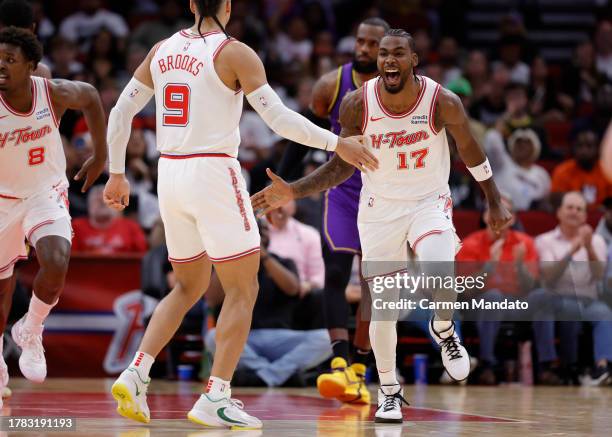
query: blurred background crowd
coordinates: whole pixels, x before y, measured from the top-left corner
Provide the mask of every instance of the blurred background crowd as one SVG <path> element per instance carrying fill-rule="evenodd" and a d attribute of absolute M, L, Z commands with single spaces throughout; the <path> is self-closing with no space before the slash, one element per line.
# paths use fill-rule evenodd
<path fill-rule="evenodd" d="M 417 74 L 427 75 L 462 97 L 476 136 L 487 152 L 498 185 L 515 214 L 515 225 L 500 240 L 487 231 L 480 190 L 454 152 L 452 159 L 451 186 L 457 231 L 464 240 L 464 250 L 458 258 L 471 261 L 556 261 L 553 247 L 567 240 L 575 260 L 589 260 L 592 251 L 604 261 L 612 258 L 612 185 L 600 168 L 600 146 L 612 113 L 612 14 L 606 0 L 507 0 L 233 0 L 228 33 L 255 49 L 264 62 L 269 81 L 289 107 L 306 114 L 315 79 L 352 59 L 356 26 L 366 17 L 381 17 L 413 34 L 419 59 Z M 130 77 L 155 43 L 194 23 L 186 0 L 32 0 L 38 36 L 44 47 L 44 60 L 54 77 L 91 82 L 99 91 L 107 115 Z M 159 299 L 173 286 L 171 269 L 167 262 L 156 195 L 155 107 L 153 101 L 135 120 L 127 152 L 127 174 L 134 194 L 123 217 L 105 207 L 100 186 L 83 195 L 77 183 L 70 189 L 70 211 L 74 220 L 74 252 L 96 254 L 147 253 L 143 263 L 143 291 Z M 318 330 L 324 326 L 317 316 L 304 320 L 303 314 L 320 314 L 323 263 L 318 239 L 321 228 L 322 196 L 313 196 L 268 216 L 265 241 L 294 276 L 296 283 L 277 287 L 255 314 L 269 322 L 258 326 Z M 267 184 L 266 167 L 276 168 L 288 143 L 274 134 L 246 103 L 240 126 L 242 141 L 239 157 L 252 194 Z M 534 327 L 542 383 L 561 383 L 563 366 L 567 380 L 577 379 L 577 344 L 558 359 L 550 343 L 555 336 L 550 327 Z M 68 112 L 61 123 L 69 177 L 73 177 L 92 150 L 86 123 L 80 113 Z M 494 383 L 501 377 L 495 350 L 497 328 L 482 322 L 474 330 L 480 344 L 480 383 Z M 612 359 L 612 345 L 600 339 L 612 337 L 612 321 L 593 328 L 596 358 L 586 365 L 607 370 Z M 490 284 L 489 290 L 521 296 L 546 285 L 534 272 L 531 283 L 521 290 L 525 282 Z M 599 302 L 612 275 L 610 270 L 595 273 L 588 281 L 600 284 L 586 292 L 587 303 Z M 304 175 L 326 161 L 326 154 L 310 153 L 302 165 Z M 358 275 L 346 292 L 353 303 L 360 299 Z M 576 340 L 582 331 L 574 326 L 561 331 Z M 211 291 L 209 308 L 221 300 Z M 245 383 L 262 383 L 254 378 L 246 372 Z M 0 7 L 8 7 L 16 0 L 4 0 Z M 545 233 L 562 233 L 557 240 Z M 282 384 L 269 378 L 268 385 Z M 593 382 L 602 375 L 594 372 Z"/>

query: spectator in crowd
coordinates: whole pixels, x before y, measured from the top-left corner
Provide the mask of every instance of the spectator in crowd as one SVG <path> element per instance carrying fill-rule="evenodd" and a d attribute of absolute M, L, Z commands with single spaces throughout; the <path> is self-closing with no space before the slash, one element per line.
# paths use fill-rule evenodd
<path fill-rule="evenodd" d="M 182 18 L 185 3 L 179 0 L 162 0 L 159 11 L 159 17 L 154 20 L 144 22 L 133 31 L 130 37 L 130 43 L 140 45 L 148 49 L 150 49 L 158 42 L 166 39 L 180 30 L 191 27 L 192 23 Z"/>
<path fill-rule="evenodd" d="M 89 51 L 92 41 L 101 30 L 105 28 L 112 33 L 115 37 L 119 39 L 120 47 L 123 48 L 123 42 L 127 38 L 129 31 L 127 24 L 122 16 L 118 14 L 102 8 L 102 0 L 80 0 L 79 7 L 75 13 L 65 18 L 61 23 L 59 32 L 62 37 L 78 45 L 81 52 L 86 53 Z"/>
<path fill-rule="evenodd" d="M 486 275 L 485 287 L 482 291 L 474 289 L 467 292 L 465 298 L 483 299 L 489 302 L 501 302 L 508 298 L 514 299 L 526 297 L 537 285 L 537 252 L 533 239 L 525 233 L 513 230 L 514 218 L 499 235 L 492 231 L 489 225 L 489 214 L 486 210 L 482 216 L 487 228 L 468 235 L 463 241 L 461 249 L 456 258 L 460 263 L 460 270 L 480 269 L 476 276 Z M 509 310 L 473 310 L 473 316 L 477 326 L 480 341 L 479 348 L 480 370 L 478 380 L 480 384 L 491 385 L 496 383 L 495 367 L 497 363 L 495 352 L 495 344 L 502 320 L 514 320 L 527 319 L 527 314 Z M 513 205 L 511 199 L 503 195 L 502 202 L 509 211 L 513 212 Z"/>
<path fill-rule="evenodd" d="M 511 82 L 506 86 L 505 93 L 505 104 L 506 110 L 498 119 L 495 124 L 495 128 L 501 133 L 506 141 L 512 132 L 517 129 L 532 129 L 537 135 L 540 141 L 541 157 L 546 159 L 557 158 L 556 152 L 549 150 L 548 146 L 546 133 L 536 122 L 532 114 L 530 113 L 529 102 L 528 88 L 520 83 L 516 82 Z"/>
<path fill-rule="evenodd" d="M 267 214 L 267 219 L 270 224 L 269 235 L 270 241 L 268 250 L 278 256 L 292 260 L 297 267 L 300 280 L 300 296 L 304 296 L 314 289 L 322 289 L 325 277 L 325 268 L 322 254 L 320 234 L 316 229 L 300 222 L 293 217 L 296 210 L 296 205 L 293 201 Z"/>
<path fill-rule="evenodd" d="M 608 182 L 602 171 L 600 163 L 600 139 L 596 132 L 588 127 L 577 133 L 572 150 L 573 157 L 559 164 L 553 171 L 551 192 L 556 193 L 563 193 L 571 191 L 578 191 L 582 193 L 590 207 L 595 207 L 601 204 L 606 197 L 612 196 L 612 184 Z"/>
<path fill-rule="evenodd" d="M 608 81 L 612 81 L 612 22 L 608 20 L 602 20 L 598 25 L 595 37 L 596 53 L 596 66 L 598 71 L 606 77 Z"/>
<path fill-rule="evenodd" d="M 491 164 L 495 179 L 500 190 L 508 194 L 514 201 L 514 205 L 517 210 L 527 210 L 536 206 L 541 206 L 547 198 L 550 192 L 551 182 L 548 172 L 543 168 L 535 163 L 540 156 L 541 146 L 538 136 L 532 129 L 516 129 L 508 139 L 508 149 L 507 151 L 500 131 L 493 129 L 487 133 L 484 143 L 485 150 Z"/>
<path fill-rule="evenodd" d="M 168 251 L 165 241 L 163 221 L 159 220 L 156 225 L 161 231 L 160 235 L 161 239 L 155 243 L 151 242 L 150 247 L 143 258 L 141 268 L 141 288 L 143 293 L 160 301 L 173 287 L 169 287 L 166 266 L 168 263 Z"/>
<path fill-rule="evenodd" d="M 573 101 L 562 94 L 558 92 L 557 88 L 553 82 L 549 72 L 548 65 L 543 57 L 538 56 L 533 59 L 531 67 L 531 81 L 529 89 L 530 102 L 529 105 L 530 112 L 539 123 L 544 123 L 548 121 L 560 121 L 565 119 L 571 112 L 573 108 Z"/>
<path fill-rule="evenodd" d="M 612 196 L 606 197 L 603 202 L 603 206 L 605 210 L 603 215 L 598 224 L 596 228 L 595 233 L 603 237 L 608 247 L 612 247 Z"/>
<path fill-rule="evenodd" d="M 135 207 L 138 221 L 145 230 L 150 230 L 158 219 L 159 215 L 159 206 L 157 196 L 152 193 L 156 182 L 156 177 L 155 166 L 151 163 L 147 157 L 146 151 L 147 147 L 145 139 L 145 133 L 142 119 L 136 118 L 133 121 L 133 126 L 126 150 L 126 176 L 131 186 L 131 196 L 135 202 Z"/>
<path fill-rule="evenodd" d="M 471 107 L 473 93 L 473 89 L 469 81 L 462 76 L 451 81 L 447 84 L 446 88 L 459 96 L 464 107 L 467 108 Z M 486 128 L 481 122 L 469 116 L 470 130 L 479 143 L 482 144 L 485 136 Z"/>
<path fill-rule="evenodd" d="M 280 138 L 270 129 L 256 112 L 246 102 L 240 121 L 239 127 L 241 140 L 238 158 L 241 163 L 245 168 L 250 169 L 257 163 L 268 158 L 273 146 Z"/>
<path fill-rule="evenodd" d="M 147 248 L 145 235 L 137 222 L 121 217 L 120 213 L 106 206 L 103 200 L 104 185 L 98 185 L 91 188 L 88 194 L 88 218 L 76 218 L 72 223 L 74 234 L 72 245 L 72 251 L 77 252 L 95 254 L 144 253 Z"/>
<path fill-rule="evenodd" d="M 482 99 L 487 94 L 491 78 L 488 60 L 486 54 L 480 50 L 474 50 L 469 53 L 464 69 L 464 74 L 467 80 L 469 81 L 473 91 L 472 98 L 474 101 Z"/>
<path fill-rule="evenodd" d="M 323 199 L 324 193 L 319 192 L 310 196 L 297 200 L 296 205 L 296 213 L 295 218 L 299 221 L 316 229 L 320 234 L 322 230 L 323 204 Z M 326 152 L 318 150 L 314 150 L 309 152 L 305 158 L 303 170 L 302 174 L 305 176 L 311 173 L 327 161 L 328 157 Z"/>
<path fill-rule="evenodd" d="M 34 19 L 36 23 L 36 34 L 45 47 L 47 43 L 56 32 L 56 28 L 52 21 L 45 15 L 43 0 L 30 0 L 34 15 Z"/>
<path fill-rule="evenodd" d="M 582 112 L 587 107 L 593 103 L 598 90 L 605 81 L 605 76 L 597 70 L 595 51 L 592 41 L 586 40 L 577 45 L 571 64 L 567 66 L 562 70 L 561 83 L 561 98 L 566 100 L 574 106 L 572 107 Z"/>
<path fill-rule="evenodd" d="M 525 41 L 523 36 L 515 34 L 513 35 L 503 35 L 498 44 L 499 62 L 505 66 L 509 71 L 510 81 L 518 83 L 528 87 L 530 80 L 530 68 L 523 60 L 523 49 Z"/>
<path fill-rule="evenodd" d="M 424 29 L 418 29 L 411 33 L 414 41 L 415 47 L 415 52 L 417 53 L 419 60 L 419 64 L 418 68 L 421 69 L 429 64 L 433 61 L 432 47 L 432 43 L 430 35 L 428 31 Z"/>
<path fill-rule="evenodd" d="M 301 331 L 293 330 L 293 313 L 299 302 L 300 283 L 294 262 L 268 252 L 269 237 L 267 224 L 260 222 L 259 227 L 261 235 L 261 265 L 258 275 L 259 293 L 255 304 L 250 332 L 233 379 L 233 384 L 239 386 L 280 386 L 293 379 L 292 384 L 303 385 L 302 375 L 304 371 L 320 364 L 331 356 L 332 352 L 327 331 L 323 329 Z M 207 333 L 205 342 L 208 351 L 215 352 L 215 329 Z M 220 284 L 215 276 L 207 295 L 211 292 L 211 297 L 219 293 Z"/>
<path fill-rule="evenodd" d="M 308 28 L 304 20 L 300 16 L 296 16 L 291 19 L 287 25 L 287 33 L 282 32 L 278 34 L 274 43 L 277 52 L 284 63 L 290 63 L 296 61 L 305 64 L 309 62 L 313 49 L 313 43 L 308 37 Z"/>
<path fill-rule="evenodd" d="M 546 290 L 536 290 L 529 296 L 530 306 L 533 311 L 534 337 L 541 371 L 551 370 L 551 364 L 557 360 L 555 348 L 555 320 L 563 320 L 558 322 L 561 348 L 562 362 L 573 372 L 578 360 L 578 338 L 582 320 L 591 322 L 593 326 L 594 358 L 596 366 L 590 375 L 582 382 L 595 385 L 606 383 L 610 373 L 610 363 L 612 359 L 612 310 L 599 297 L 599 285 L 603 279 L 607 249 L 603 237 L 593 233 L 593 229 L 586 223 L 587 215 L 587 202 L 583 194 L 576 192 L 569 192 L 563 196 L 561 205 L 557 211 L 558 225 L 555 229 L 536 237 L 536 245 L 541 263 L 541 274 Z"/>
<path fill-rule="evenodd" d="M 60 36 L 56 36 L 51 40 L 49 52 L 49 59 L 45 59 L 45 63 L 50 67 L 53 78 L 58 78 L 71 80 L 75 78 L 83 72 L 84 68 L 83 64 L 77 60 L 78 52 L 76 45 L 70 41 Z"/>
<path fill-rule="evenodd" d="M 457 42 L 453 37 L 443 37 L 440 42 L 438 49 L 439 59 L 439 63 L 442 68 L 442 85 L 447 86 L 452 81 L 461 77 L 461 70 L 458 65 L 459 54 L 459 50 Z"/>
<path fill-rule="evenodd" d="M 487 90 L 484 96 L 475 102 L 470 109 L 471 116 L 489 127 L 493 127 L 499 119 L 506 111 L 505 90 L 509 82 L 509 74 L 508 70 L 505 66 L 498 64 L 492 68 L 492 74 L 491 79 L 486 88 Z"/>

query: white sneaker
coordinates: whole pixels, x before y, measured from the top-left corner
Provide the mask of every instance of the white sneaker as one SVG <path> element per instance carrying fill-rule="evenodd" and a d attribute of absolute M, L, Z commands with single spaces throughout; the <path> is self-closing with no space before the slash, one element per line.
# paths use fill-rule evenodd
<path fill-rule="evenodd" d="M 2 355 L 0 353 L 0 390 L 2 395 L 0 398 L 0 410 L 3 406 L 3 399 L 12 396 L 11 390 L 7 386 L 9 379 L 8 368 L 6 364 Z M 4 396 L 6 392 L 7 396 Z"/>
<path fill-rule="evenodd" d="M 216 400 L 212 400 L 207 394 L 203 393 L 188 414 L 188 419 L 195 423 L 205 426 L 214 427 L 228 427 L 231 429 L 257 429 L 262 428 L 262 422 L 258 419 L 250 415 L 243 410 L 244 406 L 242 402 L 236 399 L 231 399 L 231 390 L 226 397 Z"/>
<path fill-rule="evenodd" d="M 19 360 L 19 367 L 22 373 L 28 380 L 39 383 L 41 383 L 46 379 L 47 370 L 42 339 L 43 326 L 33 328 L 25 325 L 26 314 L 17 322 L 13 326 L 11 330 L 11 334 L 14 341 L 22 350 Z"/>
<path fill-rule="evenodd" d="M 391 385 L 381 385 L 378 391 L 378 407 L 375 414 L 375 423 L 402 423 L 403 419 L 402 411 L 401 409 L 402 403 L 409 405 L 402 395 L 403 390 L 400 384 L 395 384 Z"/>
<path fill-rule="evenodd" d="M 444 367 L 450 377 L 457 382 L 465 380 L 469 376 L 470 370 L 470 358 L 467 352 L 455 331 L 455 327 L 454 322 L 451 322 L 451 326 L 446 330 L 442 332 L 436 332 L 433 327 L 433 317 L 429 323 L 429 330 L 431 335 L 441 348 L 441 355 Z"/>
<path fill-rule="evenodd" d="M 122 372 L 111 388 L 111 392 L 114 398 L 118 403 L 117 412 L 121 415 L 127 418 L 144 423 L 150 423 L 150 411 L 146 399 L 148 386 L 150 382 L 150 377 L 146 380 L 142 378 L 137 369 L 129 367 Z"/>

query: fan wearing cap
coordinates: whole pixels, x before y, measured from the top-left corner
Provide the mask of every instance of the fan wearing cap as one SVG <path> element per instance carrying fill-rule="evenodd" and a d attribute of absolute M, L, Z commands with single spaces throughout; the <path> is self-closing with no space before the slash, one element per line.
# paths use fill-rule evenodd
<path fill-rule="evenodd" d="M 463 77 L 459 77 L 449 82 L 446 88 L 459 96 L 465 108 L 470 108 L 473 101 L 473 88 L 469 81 Z M 486 127 L 483 123 L 476 119 L 470 114 L 468 114 L 468 118 L 470 129 L 474 136 L 481 144 L 483 143 L 486 131 Z"/>
<path fill-rule="evenodd" d="M 550 176 L 546 170 L 535 163 L 540 156 L 541 144 L 538 135 L 531 129 L 516 129 L 508 139 L 508 150 L 506 150 L 502 136 L 497 130 L 490 130 L 486 135 L 484 144 L 486 152 L 494 172 L 495 180 L 501 191 L 508 193 L 514 201 L 516 210 L 525 210 L 545 201 L 550 192 L 551 184 Z"/>

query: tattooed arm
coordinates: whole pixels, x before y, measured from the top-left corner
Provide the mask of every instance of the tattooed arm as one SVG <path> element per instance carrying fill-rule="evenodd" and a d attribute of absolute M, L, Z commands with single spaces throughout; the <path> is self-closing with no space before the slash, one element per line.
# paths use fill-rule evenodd
<path fill-rule="evenodd" d="M 467 167 L 475 167 L 485 162 L 486 156 L 483 150 L 474 137 L 470 129 L 468 117 L 461 101 L 457 95 L 441 87 L 436 106 L 434 123 L 437 131 L 445 127 L 455 140 L 460 157 Z M 501 203 L 500 194 L 493 178 L 478 182 L 486 197 L 490 214 L 491 225 L 492 229 L 499 231 L 508 224 L 512 216 Z"/>
<path fill-rule="evenodd" d="M 252 205 L 255 210 L 259 210 L 258 216 L 263 216 L 268 212 L 280 207 L 293 199 L 303 198 L 338 185 L 348 179 L 355 171 L 352 165 L 344 161 L 336 154 L 332 159 L 312 173 L 291 184 L 289 184 L 269 169 L 265 170 L 273 183 L 251 197 Z M 346 95 L 342 102 L 340 109 L 341 137 L 347 137 L 361 134 L 361 127 L 363 111 L 363 99 L 362 90 L 360 89 Z"/>
<path fill-rule="evenodd" d="M 334 155 L 331 160 L 326 163 L 310 174 L 290 184 L 294 199 L 302 198 L 328 189 L 338 185 L 347 180 L 355 171 L 354 167 L 350 164 L 342 160 L 338 155 Z M 342 137 L 361 135 L 361 127 L 363 111 L 363 91 L 359 89 L 346 95 L 341 104 L 339 118 L 342 129 L 340 135 Z"/>

